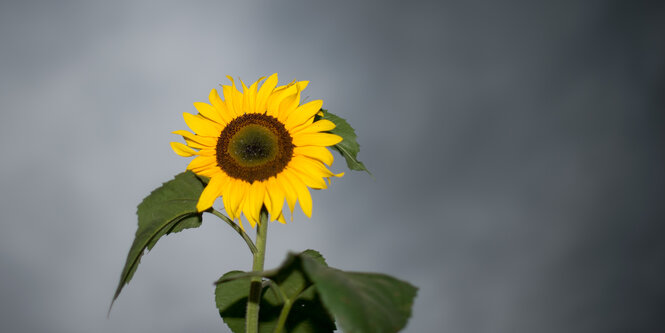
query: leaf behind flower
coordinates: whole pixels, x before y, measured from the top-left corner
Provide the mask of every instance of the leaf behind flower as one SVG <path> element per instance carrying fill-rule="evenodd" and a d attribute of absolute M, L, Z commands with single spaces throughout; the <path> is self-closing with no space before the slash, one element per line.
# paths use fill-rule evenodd
<path fill-rule="evenodd" d="M 347 165 L 351 170 L 364 171 L 371 175 L 371 172 L 366 168 L 364 164 L 357 159 L 360 148 L 355 131 L 345 119 L 333 114 L 326 110 L 322 109 L 323 116 L 316 119 L 326 119 L 332 121 L 336 126 L 330 133 L 340 136 L 344 140 L 339 143 L 331 147 L 339 153 L 345 158 Z"/>

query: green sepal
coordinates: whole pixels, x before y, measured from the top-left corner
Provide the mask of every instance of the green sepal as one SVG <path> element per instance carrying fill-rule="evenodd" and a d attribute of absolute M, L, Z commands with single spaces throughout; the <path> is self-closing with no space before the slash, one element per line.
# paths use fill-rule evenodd
<path fill-rule="evenodd" d="M 366 168 L 364 164 L 357 159 L 360 148 L 355 131 L 345 119 L 331 113 L 324 109 L 320 109 L 324 116 L 317 115 L 315 120 L 325 119 L 333 122 L 337 126 L 329 132 L 336 135 L 340 136 L 343 140 L 339 143 L 331 147 L 332 148 L 345 158 L 348 168 L 352 170 L 361 171 L 365 171 L 371 175 L 371 172 Z"/>
<path fill-rule="evenodd" d="M 111 305 L 116 300 L 125 285 L 129 283 L 137 268 L 144 253 L 152 249 L 159 239 L 164 235 L 181 231 L 185 229 L 199 227 L 202 222 L 202 213 L 197 212 L 196 205 L 205 185 L 204 181 L 190 171 L 186 171 L 175 176 L 173 180 L 167 182 L 150 193 L 138 206 L 137 212 L 138 218 L 138 228 L 135 234 L 135 238 L 131 246 L 115 293 Z"/>

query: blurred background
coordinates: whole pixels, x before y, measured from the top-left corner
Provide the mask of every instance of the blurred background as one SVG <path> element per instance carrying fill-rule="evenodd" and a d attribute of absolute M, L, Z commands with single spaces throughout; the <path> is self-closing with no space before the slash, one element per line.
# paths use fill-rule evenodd
<path fill-rule="evenodd" d="M 349 171 L 328 190 L 314 192 L 314 213 L 311 221 L 298 211 L 292 224 L 270 226 L 266 267 L 277 267 L 289 251 L 320 250 L 331 265 L 346 270 L 384 272 L 420 287 L 406 332 L 656 332 L 665 326 L 664 162 L 665 2 L 615 1 L 300 1 L 4 1 L 0 2 L 0 214 L 0 330 L 6 332 L 225 332 L 215 307 L 212 282 L 228 270 L 250 270 L 252 260 L 241 239 L 217 218 L 206 216 L 202 227 L 163 238 L 143 259 L 134 278 L 119 297 L 108 320 L 105 316 L 136 229 L 135 206 L 152 190 L 186 168 L 188 160 L 173 154 L 168 143 L 180 139 L 170 132 L 185 128 L 182 112 L 196 113 L 192 102 L 205 101 L 211 89 L 227 83 L 226 74 L 249 82 L 278 71 L 281 84 L 296 79 L 312 81 L 305 96 L 324 100 L 324 107 L 347 119 L 356 128 L 362 148 L 359 157 L 376 177 Z M 345 171 L 343 159 L 337 158 L 332 170 Z"/>

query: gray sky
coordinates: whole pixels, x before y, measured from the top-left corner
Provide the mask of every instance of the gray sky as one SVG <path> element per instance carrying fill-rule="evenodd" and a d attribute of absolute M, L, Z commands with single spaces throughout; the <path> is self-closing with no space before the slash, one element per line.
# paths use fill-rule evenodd
<path fill-rule="evenodd" d="M 459 1 L 363 2 L 342 1 L 180 2 L 115 1 L 59 2 L 0 2 L 0 148 L 4 156 L 0 164 L 0 330 L 8 332 L 209 332 L 226 330 L 215 309 L 212 282 L 229 269 L 250 270 L 251 258 L 242 241 L 224 224 L 209 215 L 201 228 L 166 237 L 144 258 L 135 276 L 116 303 L 109 320 L 105 314 L 136 228 L 135 207 L 146 194 L 184 169 L 188 161 L 170 152 L 171 131 L 185 128 L 181 112 L 196 112 L 191 103 L 206 100 L 208 93 L 230 75 L 250 81 L 278 71 L 283 84 L 295 78 L 310 80 L 307 96 L 324 100 L 324 107 L 348 119 L 357 130 L 362 147 L 360 157 L 376 176 L 348 172 L 328 190 L 315 192 L 313 219 L 296 214 L 293 224 L 270 226 L 266 267 L 276 267 L 290 250 L 319 249 L 333 267 L 386 273 L 409 281 L 420 288 L 406 332 L 647 332 L 663 326 L 665 251 L 663 150 L 665 47 L 663 40 L 665 6 L 616 1 L 498 2 Z M 340 157 L 332 169 L 346 169 Z"/>

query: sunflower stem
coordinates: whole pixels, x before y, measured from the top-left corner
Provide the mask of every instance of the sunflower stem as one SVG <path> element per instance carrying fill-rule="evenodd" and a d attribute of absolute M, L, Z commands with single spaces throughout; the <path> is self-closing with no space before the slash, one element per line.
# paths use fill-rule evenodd
<path fill-rule="evenodd" d="M 262 288 L 262 276 L 252 277 L 251 281 L 247 306 L 246 315 L 246 333 L 258 333 L 259 310 Z M 262 207 L 260 214 L 260 219 L 256 234 L 256 244 L 257 252 L 254 253 L 252 270 L 255 272 L 263 271 L 265 255 L 268 224 L 268 213 L 266 209 Z"/>
<path fill-rule="evenodd" d="M 258 251 L 256 247 L 251 239 L 244 231 L 239 225 L 234 222 L 228 217 L 213 208 L 210 212 L 221 219 L 234 229 L 244 240 L 248 246 L 254 256 Z"/>

